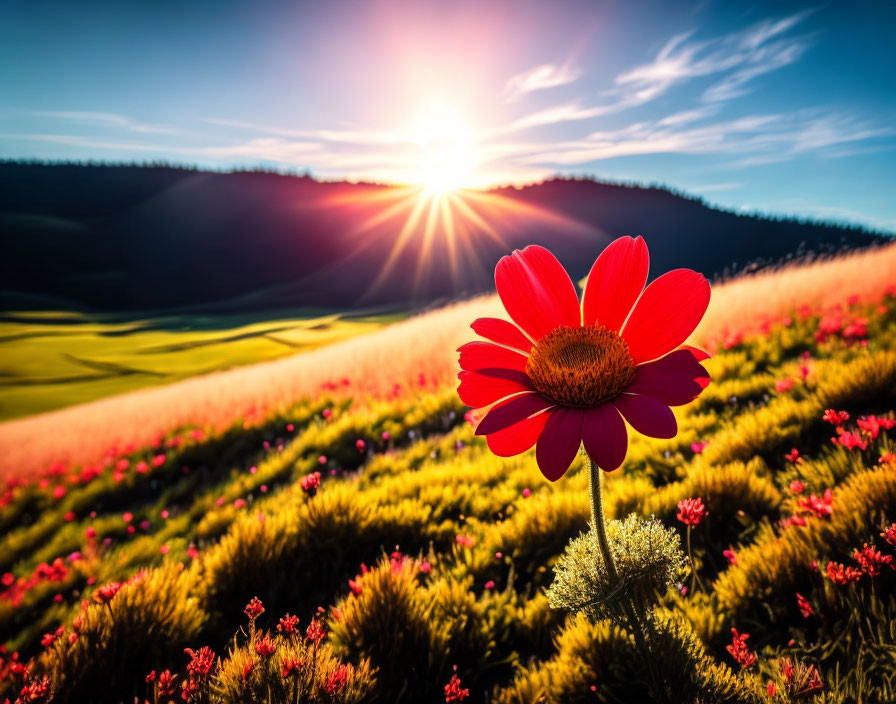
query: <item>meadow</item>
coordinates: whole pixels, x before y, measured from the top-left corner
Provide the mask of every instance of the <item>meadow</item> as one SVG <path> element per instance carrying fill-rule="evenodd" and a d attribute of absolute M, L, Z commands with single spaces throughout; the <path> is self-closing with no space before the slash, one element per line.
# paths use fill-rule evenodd
<path fill-rule="evenodd" d="M 4 360 L 0 372 L 0 421 L 45 412 L 139 389 L 267 360 L 273 360 L 349 338 L 400 319 L 400 315 L 345 315 L 338 313 L 261 314 L 207 315 L 190 313 L 123 315 L 51 311 L 8 313 L 0 317 L 0 356 Z"/>
<path fill-rule="evenodd" d="M 644 671 L 631 635 L 610 623 L 552 608 L 545 594 L 567 541 L 585 531 L 589 515 L 586 461 L 580 457 L 563 481 L 546 483 L 531 452 L 509 459 L 495 457 L 477 436 L 454 388 L 455 346 L 473 338 L 468 322 L 497 308 L 495 299 L 483 297 L 292 358 L 103 400 L 80 409 L 81 426 L 67 427 L 73 409 L 3 425 L 7 482 L 0 498 L 0 641 L 0 699 L 63 702 L 161 701 L 226 702 L 649 702 Z M 695 403 L 676 409 L 679 433 L 668 441 L 632 436 L 624 465 L 607 478 L 605 504 L 608 517 L 653 516 L 688 541 L 692 566 L 659 601 L 655 663 L 680 702 L 888 702 L 896 700 L 896 393 L 896 248 L 891 247 L 738 280 L 715 287 L 709 313 L 693 339 L 712 351 L 711 384 Z M 702 498 L 707 516 L 690 532 L 678 518 L 679 501 Z M 211 385 L 233 389 L 224 404 L 212 404 Z M 47 450 L 32 458 L 43 430 Z"/>

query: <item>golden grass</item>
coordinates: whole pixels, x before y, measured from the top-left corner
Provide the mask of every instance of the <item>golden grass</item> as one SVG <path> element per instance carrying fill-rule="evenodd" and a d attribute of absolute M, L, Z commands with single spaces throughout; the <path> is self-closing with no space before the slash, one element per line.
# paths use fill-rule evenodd
<path fill-rule="evenodd" d="M 423 387 L 431 390 L 454 382 L 457 346 L 475 337 L 468 325 L 478 316 L 504 316 L 500 303 L 494 294 L 455 304 L 361 336 L 288 358 L 188 379 L 166 386 L 141 390 L 0 425 L 0 475 L 31 475 L 58 461 L 77 463 L 95 460 L 112 446 L 143 445 L 179 426 L 192 425 L 223 428 L 245 413 L 260 412 L 318 392 L 328 383 L 349 394 L 383 397 Z M 709 312 L 693 337 L 696 344 L 711 344 L 733 333 L 749 334 L 769 319 L 779 318 L 802 304 L 822 309 L 842 302 L 851 296 L 874 301 L 896 281 L 896 243 L 821 261 L 787 266 L 778 270 L 742 277 L 714 286 Z"/>

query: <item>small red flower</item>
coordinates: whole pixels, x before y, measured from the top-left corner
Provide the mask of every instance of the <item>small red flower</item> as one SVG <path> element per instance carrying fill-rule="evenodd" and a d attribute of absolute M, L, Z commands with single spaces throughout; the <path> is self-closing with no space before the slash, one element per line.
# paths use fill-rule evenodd
<path fill-rule="evenodd" d="M 301 671 L 304 666 L 304 658 L 296 658 L 292 656 L 288 656 L 282 661 L 281 670 L 281 674 L 283 678 L 285 678 L 300 674 Z"/>
<path fill-rule="evenodd" d="M 858 570 L 851 567 L 845 567 L 842 564 L 834 562 L 828 562 L 826 569 L 826 574 L 833 584 L 842 586 L 859 580 L 862 573 Z"/>
<path fill-rule="evenodd" d="M 700 497 L 695 498 L 690 498 L 682 500 L 678 503 L 678 509 L 677 519 L 685 525 L 698 525 L 702 520 L 706 513 L 705 507 Z"/>
<path fill-rule="evenodd" d="M 324 689 L 329 694 L 334 694 L 340 692 L 346 685 L 351 671 L 350 666 L 343 664 L 339 664 L 328 676 L 325 682 Z"/>
<path fill-rule="evenodd" d="M 197 651 L 188 648 L 183 652 L 191 659 L 187 666 L 187 672 L 190 677 L 194 679 L 202 679 L 209 675 L 214 664 L 215 654 L 210 648 L 206 646 Z"/>
<path fill-rule="evenodd" d="M 849 420 L 849 413 L 844 411 L 838 411 L 831 409 L 827 409 L 823 415 L 823 420 L 824 420 L 834 425 L 839 426 Z"/>
<path fill-rule="evenodd" d="M 739 664 L 743 668 L 749 667 L 756 662 L 756 655 L 748 649 L 746 642 L 750 634 L 739 634 L 736 628 L 732 628 L 732 643 L 725 648 Z"/>
<path fill-rule="evenodd" d="M 312 496 L 316 493 L 320 485 L 321 477 L 321 473 L 316 471 L 304 476 L 301 480 L 300 484 L 303 491 Z"/>
<path fill-rule="evenodd" d="M 276 647 L 274 643 L 268 636 L 260 639 L 255 643 L 255 651 L 261 658 L 268 659 L 276 651 Z"/>
<path fill-rule="evenodd" d="M 785 455 L 785 457 L 789 462 L 793 463 L 797 463 L 801 462 L 800 454 L 797 448 L 793 448 L 790 452 Z"/>
<path fill-rule="evenodd" d="M 251 658 L 249 658 L 243 668 L 241 675 L 242 680 L 245 681 L 250 677 L 255 667 L 255 661 Z"/>
<path fill-rule="evenodd" d="M 890 544 L 896 547 L 896 523 L 894 523 L 889 526 L 882 532 L 879 534 Z"/>
<path fill-rule="evenodd" d="M 448 683 L 444 687 L 445 700 L 446 704 L 452 704 L 456 702 L 461 702 L 469 697 L 469 689 L 463 688 L 459 677 L 456 671 L 458 666 L 454 665 L 454 671 Z"/>
<path fill-rule="evenodd" d="M 883 566 L 888 566 L 894 570 L 893 559 L 891 555 L 884 555 L 872 546 L 865 544 L 861 550 L 854 551 L 853 558 L 859 565 L 864 573 L 873 578 L 879 575 Z"/>
<path fill-rule="evenodd" d="M 794 380 L 789 378 L 777 379 L 775 383 L 775 388 L 778 393 L 785 393 L 793 388 L 794 384 Z"/>
<path fill-rule="evenodd" d="M 320 620 L 314 617 L 306 630 L 306 638 L 314 643 L 318 643 L 326 637 L 326 632 L 325 628 Z"/>
<path fill-rule="evenodd" d="M 799 610 L 804 618 L 809 618 L 814 612 L 813 608 L 806 598 L 797 591 L 796 596 Z"/>
<path fill-rule="evenodd" d="M 291 636 L 295 635 L 298 631 L 299 619 L 297 616 L 287 614 L 281 618 L 277 627 L 277 631 L 284 635 Z"/>
<path fill-rule="evenodd" d="M 710 287 L 703 275 L 681 268 L 659 277 L 644 289 L 648 271 L 648 249 L 642 238 L 621 237 L 609 245 L 593 264 L 581 303 L 571 279 L 556 258 L 545 248 L 533 245 L 501 259 L 495 270 L 497 292 L 513 323 L 491 317 L 473 321 L 471 328 L 490 342 L 472 342 L 460 347 L 459 395 L 464 403 L 475 409 L 491 407 L 476 427 L 476 435 L 486 436 L 490 449 L 499 456 L 513 456 L 536 446 L 536 460 L 544 476 L 552 482 L 560 478 L 571 465 L 582 443 L 595 464 L 607 471 L 620 467 L 627 452 L 626 420 L 635 430 L 651 437 L 672 438 L 678 429 L 671 407 L 691 402 L 709 385 L 709 375 L 699 363 L 709 355 L 690 347 L 681 347 L 699 323 L 709 303 Z"/>
<path fill-rule="evenodd" d="M 731 549 L 727 549 L 723 551 L 723 555 L 727 560 L 730 565 L 737 565 L 737 557 L 735 552 Z"/>
<path fill-rule="evenodd" d="M 841 427 L 837 427 L 837 436 L 833 437 L 831 441 L 835 444 L 839 444 L 847 449 L 856 449 L 863 450 L 867 449 L 867 442 L 857 433 L 843 430 Z"/>
<path fill-rule="evenodd" d="M 108 604 L 116 595 L 123 585 L 117 582 L 112 582 L 100 587 L 94 594 L 93 598 L 97 603 Z"/>
<path fill-rule="evenodd" d="M 160 698 L 173 697 L 177 691 L 174 683 L 175 679 L 170 670 L 166 669 L 159 674 L 158 679 L 158 694 Z"/>
<path fill-rule="evenodd" d="M 800 480 L 795 480 L 790 483 L 789 487 L 792 494 L 800 494 L 804 491 L 806 486 L 804 482 Z"/>
<path fill-rule="evenodd" d="M 244 609 L 244 613 L 253 621 L 259 617 L 264 612 L 264 608 L 262 602 L 257 597 L 253 597 Z"/>

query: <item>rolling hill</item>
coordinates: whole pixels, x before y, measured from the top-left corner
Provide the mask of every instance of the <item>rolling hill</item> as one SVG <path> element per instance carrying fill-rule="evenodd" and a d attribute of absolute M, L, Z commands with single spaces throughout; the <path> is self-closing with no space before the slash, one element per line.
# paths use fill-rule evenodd
<path fill-rule="evenodd" d="M 5 310 L 79 308 L 106 311 L 149 310 L 213 305 L 225 310 L 307 306 L 330 308 L 387 305 L 417 306 L 488 290 L 495 261 L 510 249 L 532 243 L 548 245 L 575 276 L 584 276 L 597 251 L 621 234 L 642 234 L 650 241 L 654 272 L 686 265 L 711 276 L 783 259 L 806 251 L 828 252 L 864 246 L 886 239 L 884 234 L 829 224 L 736 214 L 668 190 L 560 179 L 523 187 L 428 198 L 413 189 L 369 184 L 319 182 L 311 178 L 261 172 L 218 173 L 171 167 L 0 163 L 0 238 L 4 253 L 0 266 L 3 285 L 0 307 Z"/>

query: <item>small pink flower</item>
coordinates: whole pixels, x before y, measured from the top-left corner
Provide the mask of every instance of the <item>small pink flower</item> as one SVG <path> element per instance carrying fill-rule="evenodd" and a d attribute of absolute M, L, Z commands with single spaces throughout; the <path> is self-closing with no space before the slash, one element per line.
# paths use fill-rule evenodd
<path fill-rule="evenodd" d="M 737 557 L 735 552 L 731 549 L 727 549 L 723 551 L 723 555 L 727 560 L 730 565 L 737 565 Z"/>
<path fill-rule="evenodd" d="M 806 489 L 806 485 L 803 481 L 799 480 L 795 480 L 790 483 L 789 487 L 792 494 L 800 494 Z"/>
<path fill-rule="evenodd" d="M 786 378 L 776 380 L 775 385 L 775 390 L 779 393 L 785 393 L 789 391 L 794 387 L 794 383 L 793 379 Z"/>
<path fill-rule="evenodd" d="M 529 498 L 531 494 L 531 490 L 528 488 L 524 488 L 522 492 L 522 496 L 525 498 Z"/>
<path fill-rule="evenodd" d="M 813 615 L 814 611 L 811 605 L 805 597 L 797 591 L 796 596 L 799 610 L 804 618 L 808 618 Z"/>
<path fill-rule="evenodd" d="M 698 525 L 702 520 L 706 512 L 702 499 L 698 497 L 681 500 L 678 504 L 678 510 L 677 519 L 686 525 Z"/>
<path fill-rule="evenodd" d="M 790 452 L 785 455 L 785 457 L 789 462 L 793 463 L 797 463 L 801 462 L 800 454 L 797 448 L 793 448 Z"/>

